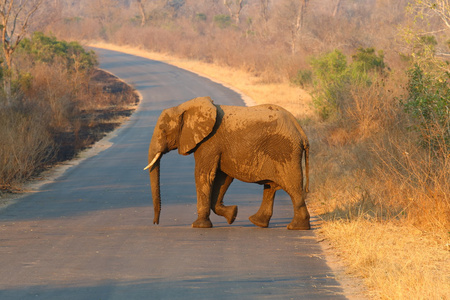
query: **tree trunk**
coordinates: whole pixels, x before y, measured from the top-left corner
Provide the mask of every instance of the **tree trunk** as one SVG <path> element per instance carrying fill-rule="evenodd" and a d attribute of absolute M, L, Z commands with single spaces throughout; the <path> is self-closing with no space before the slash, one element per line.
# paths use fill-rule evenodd
<path fill-rule="evenodd" d="M 232 6 L 230 0 L 224 0 L 224 4 L 227 8 L 230 14 L 230 17 L 235 20 L 234 21 L 236 25 L 239 25 L 240 21 L 240 14 L 245 4 L 244 0 L 235 0 L 236 4 L 237 7 L 235 12 L 233 12 Z"/>
<path fill-rule="evenodd" d="M 332 16 L 335 17 L 336 17 L 336 16 L 339 11 L 341 4 L 342 0 L 337 0 Z"/>
<path fill-rule="evenodd" d="M 137 0 L 139 9 L 141 16 L 141 27 L 145 26 L 147 17 L 146 18 L 146 14 L 145 10 L 144 5 L 141 0 Z"/>
<path fill-rule="evenodd" d="M 6 105 L 9 106 L 12 104 L 11 80 L 12 74 L 12 54 L 7 45 L 4 45 L 4 50 L 3 48 L 6 64 L 6 68 L 4 76 L 4 87 L 6 99 Z"/>
<path fill-rule="evenodd" d="M 306 12 L 307 0 L 299 0 L 299 4 L 295 22 L 292 27 L 291 36 L 291 51 L 293 55 L 296 53 L 296 46 L 298 38 L 303 26 L 304 16 Z"/>

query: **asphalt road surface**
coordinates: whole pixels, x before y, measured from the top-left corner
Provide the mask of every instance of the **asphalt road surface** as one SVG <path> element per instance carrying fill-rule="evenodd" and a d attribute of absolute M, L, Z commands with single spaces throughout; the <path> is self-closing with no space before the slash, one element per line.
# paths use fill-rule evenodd
<path fill-rule="evenodd" d="M 262 186 L 234 181 L 224 200 L 227 205 L 238 204 L 239 212 L 234 224 L 228 225 L 223 218 L 212 215 L 213 229 L 193 229 L 190 224 L 196 219 L 196 200 L 193 171 L 194 161 L 192 156 L 180 156 L 174 151 L 164 156 L 161 165 L 162 212 L 160 225 L 152 225 L 153 212 L 148 173 L 142 170 L 147 164 L 147 151 L 154 125 L 162 109 L 173 106 L 197 96 L 211 96 L 217 104 L 244 105 L 238 94 L 205 78 L 163 63 L 116 52 L 97 49 L 102 67 L 134 85 L 144 98 L 137 112 L 119 129 L 111 147 L 71 168 L 53 182 L 45 185 L 36 193 L 31 194 L 0 211 L 0 299 L 345 299 L 342 289 L 325 261 L 313 231 L 288 231 L 286 227 L 293 215 L 292 204 L 286 193 L 278 192 L 275 201 L 274 214 L 269 229 L 256 228 L 247 218 L 259 208 L 263 191 Z"/>

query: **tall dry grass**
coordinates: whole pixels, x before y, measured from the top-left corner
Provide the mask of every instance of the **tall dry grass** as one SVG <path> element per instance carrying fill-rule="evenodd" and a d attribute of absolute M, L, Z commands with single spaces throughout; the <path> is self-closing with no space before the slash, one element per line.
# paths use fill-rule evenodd
<path fill-rule="evenodd" d="M 15 82 L 14 104 L 10 106 L 0 105 L 0 191 L 13 191 L 19 189 L 23 183 L 46 168 L 60 161 L 73 158 L 76 153 L 86 148 L 118 125 L 116 121 L 109 121 L 124 115 L 129 115 L 137 101 L 136 96 L 131 88 L 124 88 L 122 83 L 94 70 L 86 71 L 69 71 L 64 63 L 55 62 L 50 64 L 37 62 L 33 63 L 25 57 L 20 58 L 18 64 L 21 68 L 21 74 Z M 113 93 L 109 92 L 107 88 L 110 83 L 121 91 Z"/>
<path fill-rule="evenodd" d="M 46 119 L 41 115 L 29 107 L 25 107 L 13 108 L 12 107 L 0 109 L 0 156 L 1 160 L 0 165 L 0 189 L 12 189 L 16 188 L 15 184 L 23 181 L 29 178 L 44 167 L 48 161 L 54 157 L 55 151 L 55 144 L 53 138 L 47 129 Z"/>
<path fill-rule="evenodd" d="M 445 140 L 428 144 L 427 132 L 413 130 L 416 120 L 407 115 L 398 100 L 404 93 L 400 79 L 390 79 L 363 90 L 351 90 L 351 95 L 341 106 L 341 117 L 337 120 L 323 124 L 313 124 L 305 130 L 310 134 L 314 167 L 312 178 L 313 191 L 309 197 L 310 204 L 323 220 L 320 232 L 336 248 L 336 252 L 345 260 L 350 272 L 364 278 L 373 298 L 392 299 L 446 299 L 450 293 L 450 277 L 447 271 L 449 265 L 450 219 L 450 180 L 449 150 Z"/>
<path fill-rule="evenodd" d="M 368 88 L 351 90 L 351 96 L 341 106 L 341 117 L 333 122 L 314 127 L 312 139 L 317 143 L 316 181 L 319 185 L 313 198 L 319 198 L 325 203 L 328 211 L 343 212 L 357 216 L 365 214 L 380 220 L 399 219 L 406 220 L 415 226 L 428 230 L 432 228 L 443 232 L 450 228 L 450 184 L 449 151 L 447 142 L 442 139 L 439 143 L 427 144 L 423 131 L 413 130 L 413 123 L 418 122 L 407 115 L 398 100 L 404 92 L 398 80 L 383 81 L 379 84 L 375 84 Z"/>
<path fill-rule="evenodd" d="M 441 240 L 427 233 L 409 226 L 404 226 L 390 222 L 374 222 L 361 217 L 346 221 L 332 220 L 324 222 L 320 229 L 320 234 L 327 237 L 331 242 L 340 258 L 345 261 L 347 273 L 353 276 L 362 277 L 368 288 L 367 297 L 375 299 L 448 299 L 450 291 L 449 285 L 450 277 L 448 270 L 449 263 L 448 250 L 442 246 Z"/>

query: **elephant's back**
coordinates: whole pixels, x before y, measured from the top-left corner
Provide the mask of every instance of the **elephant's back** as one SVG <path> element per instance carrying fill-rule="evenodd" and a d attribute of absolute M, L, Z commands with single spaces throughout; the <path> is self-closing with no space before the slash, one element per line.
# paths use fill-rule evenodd
<path fill-rule="evenodd" d="M 271 128 L 276 127 L 286 122 L 290 122 L 290 113 L 281 107 L 273 104 L 264 104 L 250 107 L 232 106 L 221 105 L 219 111 L 219 115 L 227 130 L 239 130 L 250 129 L 249 127 L 255 126 L 259 128 L 263 127 L 267 127 Z"/>
<path fill-rule="evenodd" d="M 278 152 L 280 148 L 291 149 L 292 152 L 296 152 L 295 148 L 301 143 L 301 136 L 298 131 L 295 123 L 295 118 L 288 112 L 284 109 L 275 105 L 265 104 L 252 107 L 222 106 L 220 110 L 220 125 L 217 131 L 217 136 L 220 140 L 220 144 L 246 144 L 246 148 L 263 147 L 276 146 Z M 241 147 L 240 151 L 244 150 Z"/>

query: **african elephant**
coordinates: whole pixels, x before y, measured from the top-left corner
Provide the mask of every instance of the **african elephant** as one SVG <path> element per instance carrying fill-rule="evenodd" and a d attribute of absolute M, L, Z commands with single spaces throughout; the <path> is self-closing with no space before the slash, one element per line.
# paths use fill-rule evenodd
<path fill-rule="evenodd" d="M 163 111 L 158 120 L 150 143 L 148 156 L 149 164 L 145 169 L 149 169 L 154 209 L 154 223 L 159 224 L 161 204 L 160 189 L 160 160 L 163 154 L 175 149 L 184 156 L 194 153 L 198 219 L 191 226 L 198 228 L 213 227 L 209 217 L 211 209 L 217 214 L 225 217 L 230 225 L 235 220 L 237 213 L 237 206 L 223 206 L 223 198 L 225 193 L 234 178 L 246 182 L 262 184 L 264 188 L 262 204 L 257 213 L 249 218 L 251 222 L 260 227 L 267 227 L 272 216 L 275 191 L 282 188 L 291 196 L 294 209 L 294 217 L 287 229 L 310 230 L 309 215 L 304 199 L 308 191 L 309 179 L 309 142 L 303 130 L 291 113 L 276 105 L 262 105 L 251 107 L 217 105 L 208 97 L 199 97 Z M 303 190 L 302 156 L 305 151 L 306 191 Z"/>

